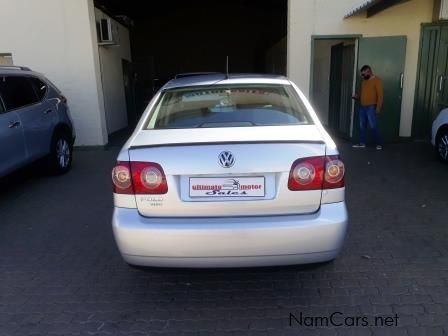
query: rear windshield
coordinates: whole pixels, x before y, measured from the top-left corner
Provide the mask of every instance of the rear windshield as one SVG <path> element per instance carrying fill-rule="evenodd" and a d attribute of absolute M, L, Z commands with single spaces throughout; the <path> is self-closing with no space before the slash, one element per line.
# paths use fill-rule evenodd
<path fill-rule="evenodd" d="M 312 121 L 304 105 L 292 87 L 288 85 L 233 85 L 231 86 L 191 87 L 187 88 L 167 90 L 162 95 L 154 108 L 146 128 L 151 129 L 195 128 L 238 127 L 284 125 L 296 125 L 311 124 Z"/>

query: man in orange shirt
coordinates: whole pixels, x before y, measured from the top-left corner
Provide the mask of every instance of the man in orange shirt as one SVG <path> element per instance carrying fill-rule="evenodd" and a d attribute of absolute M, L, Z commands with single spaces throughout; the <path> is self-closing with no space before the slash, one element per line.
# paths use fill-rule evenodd
<path fill-rule="evenodd" d="M 377 123 L 377 116 L 381 111 L 383 104 L 384 95 L 383 88 L 383 84 L 382 80 L 374 75 L 370 66 L 365 64 L 361 69 L 361 75 L 363 79 L 361 86 L 361 96 L 355 95 L 353 99 L 359 99 L 360 101 L 359 117 L 360 121 L 360 143 L 353 145 L 353 148 L 365 148 L 367 140 L 367 124 L 369 125 L 373 132 L 375 144 L 377 150 L 382 150 L 382 142 Z"/>

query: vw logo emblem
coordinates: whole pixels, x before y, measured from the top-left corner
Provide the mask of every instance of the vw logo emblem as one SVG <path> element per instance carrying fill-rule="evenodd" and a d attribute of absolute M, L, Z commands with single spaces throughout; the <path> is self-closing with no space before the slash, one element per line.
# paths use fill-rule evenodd
<path fill-rule="evenodd" d="M 229 168 L 233 166 L 235 162 L 235 159 L 233 155 L 230 151 L 225 151 L 220 153 L 218 158 L 219 162 L 223 168 Z"/>

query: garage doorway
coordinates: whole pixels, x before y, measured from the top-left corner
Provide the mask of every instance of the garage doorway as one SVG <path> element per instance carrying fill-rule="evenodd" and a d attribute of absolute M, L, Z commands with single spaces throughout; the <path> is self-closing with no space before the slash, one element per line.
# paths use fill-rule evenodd
<path fill-rule="evenodd" d="M 123 83 L 125 94 L 126 105 L 127 113 L 127 119 L 129 126 L 135 126 L 137 123 L 137 117 L 135 103 L 135 84 L 134 71 L 132 63 L 127 60 L 122 59 L 123 79 Z"/>
<path fill-rule="evenodd" d="M 311 100 L 321 120 L 330 132 L 344 138 L 350 138 L 352 134 L 354 107 L 354 102 L 351 97 L 355 91 L 356 79 L 357 49 L 357 39 L 353 38 L 317 38 L 313 40 L 313 48 Z"/>
<path fill-rule="evenodd" d="M 336 136 L 357 141 L 359 136 L 359 104 L 352 99 L 352 95 L 360 90 L 361 80 L 358 69 L 364 65 L 370 65 L 375 75 L 383 80 L 384 90 L 384 102 L 382 111 L 378 116 L 378 121 L 380 132 L 385 143 L 393 143 L 399 141 L 402 93 L 403 87 L 406 80 L 404 76 L 404 70 L 406 55 L 407 36 L 368 37 L 355 36 L 351 37 L 336 37 L 314 37 L 312 41 L 313 52 L 311 78 L 311 99 L 322 121 L 329 131 Z"/>
<path fill-rule="evenodd" d="M 95 5 L 104 12 L 127 26 L 130 34 L 132 61 L 131 66 L 134 74 L 133 101 L 137 120 L 156 91 L 176 74 L 190 72 L 224 72 L 226 68 L 226 57 L 229 56 L 229 70 L 233 73 L 264 73 L 286 75 L 287 0 L 228 0 L 224 2 L 217 2 L 206 0 L 199 0 L 192 2 L 177 0 L 171 0 L 154 2 L 144 1 L 95 0 Z"/>

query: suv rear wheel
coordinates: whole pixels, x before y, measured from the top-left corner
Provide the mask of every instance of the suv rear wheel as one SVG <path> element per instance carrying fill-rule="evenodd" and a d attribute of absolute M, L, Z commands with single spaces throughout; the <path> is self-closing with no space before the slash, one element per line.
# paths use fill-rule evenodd
<path fill-rule="evenodd" d="M 439 159 L 443 162 L 448 163 L 448 128 L 445 128 L 441 130 L 437 136 L 436 143 L 436 148 Z"/>
<path fill-rule="evenodd" d="M 51 146 L 51 150 L 48 159 L 48 167 L 51 174 L 58 175 L 63 174 L 69 171 L 71 167 L 72 159 L 72 147 L 70 139 L 68 135 L 63 132 L 57 132 L 53 138 Z"/>

